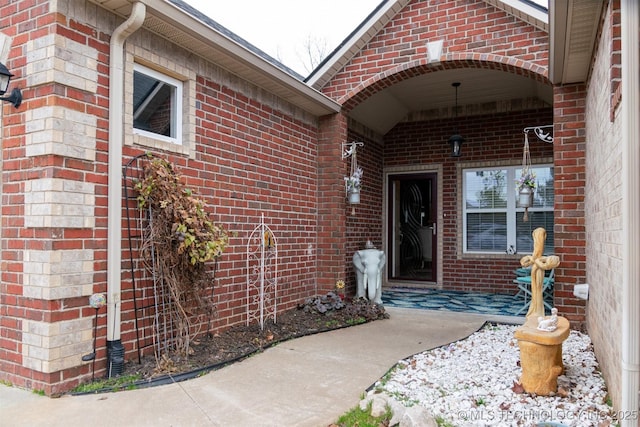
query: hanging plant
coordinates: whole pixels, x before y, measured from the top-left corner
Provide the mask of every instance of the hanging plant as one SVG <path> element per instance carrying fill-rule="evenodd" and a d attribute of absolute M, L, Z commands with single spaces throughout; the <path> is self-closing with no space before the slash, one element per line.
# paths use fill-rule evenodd
<path fill-rule="evenodd" d="M 189 355 L 189 344 L 197 333 L 198 316 L 211 314 L 214 310 L 204 297 L 206 289 L 212 286 L 210 274 L 214 269 L 209 263 L 221 255 L 229 243 L 229 237 L 224 228 L 215 224 L 207 213 L 204 201 L 194 196 L 191 190 L 185 187 L 181 176 L 170 162 L 150 155 L 142 179 L 135 183 L 138 205 L 140 209 L 148 210 L 149 221 L 143 233 L 143 243 L 142 252 L 148 268 L 161 275 L 164 295 L 169 295 L 172 303 L 164 315 L 176 319 L 177 337 L 173 346 L 180 354 Z M 161 355 L 156 354 L 157 359 L 161 360 Z"/>
<path fill-rule="evenodd" d="M 163 226 L 165 243 L 180 256 L 183 256 L 188 263 L 194 266 L 208 262 L 221 255 L 228 244 L 228 235 L 223 228 L 214 224 L 205 211 L 204 201 L 193 196 L 191 190 L 185 187 L 171 163 L 163 159 L 153 158 L 145 170 L 145 178 L 141 181 L 137 182 L 135 188 L 138 192 L 138 206 L 142 209 L 149 207 L 156 222 L 156 228 Z M 163 222 L 157 224 L 158 219 Z"/>
<path fill-rule="evenodd" d="M 536 176 L 535 172 L 531 170 L 527 171 L 523 170 L 522 175 L 516 181 L 517 189 L 519 193 L 522 189 L 529 190 L 535 190 L 536 186 Z"/>
<path fill-rule="evenodd" d="M 355 192 L 359 192 L 361 188 L 361 180 L 363 173 L 363 168 L 357 167 L 355 171 L 349 177 L 345 177 L 346 187 L 348 193 Z"/>
<path fill-rule="evenodd" d="M 358 166 L 357 157 L 357 147 L 363 145 L 363 143 L 355 141 L 347 145 L 350 147 L 343 153 L 343 159 L 346 157 L 351 157 L 351 171 L 350 176 L 344 178 L 346 191 L 349 203 L 354 204 L 360 203 L 360 192 L 362 185 L 362 180 L 363 172 L 362 168 Z"/>
<path fill-rule="evenodd" d="M 521 177 L 516 180 L 516 189 L 518 193 L 518 204 L 525 209 L 523 217 L 524 222 L 528 222 L 528 208 L 533 206 L 534 194 L 536 186 L 536 173 L 532 170 L 531 165 L 528 137 L 525 131 L 525 139 L 523 153 Z"/>

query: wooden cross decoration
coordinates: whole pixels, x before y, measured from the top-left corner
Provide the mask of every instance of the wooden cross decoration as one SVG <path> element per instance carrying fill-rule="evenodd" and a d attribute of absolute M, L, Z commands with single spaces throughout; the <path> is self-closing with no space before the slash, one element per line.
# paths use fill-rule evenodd
<path fill-rule="evenodd" d="M 526 317 L 528 321 L 532 317 L 537 320 L 540 317 L 544 317 L 544 301 L 543 290 L 545 271 L 553 269 L 559 265 L 560 261 L 559 256 L 543 256 L 544 249 L 544 245 L 546 238 L 546 230 L 543 228 L 538 228 L 533 231 L 534 248 L 532 255 L 527 255 L 520 260 L 521 266 L 525 268 L 531 266 L 531 291 L 532 299 Z"/>

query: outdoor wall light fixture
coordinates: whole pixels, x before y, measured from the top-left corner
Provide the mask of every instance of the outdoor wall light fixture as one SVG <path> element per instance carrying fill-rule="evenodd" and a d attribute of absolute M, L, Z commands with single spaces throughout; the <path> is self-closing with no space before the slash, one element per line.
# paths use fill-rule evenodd
<path fill-rule="evenodd" d="M 448 141 L 451 147 L 451 157 L 460 157 L 461 153 L 461 147 L 465 140 L 458 132 L 456 128 L 455 134 L 450 137 Z M 461 83 L 459 82 L 455 82 L 451 84 L 455 89 L 455 104 L 454 111 L 456 126 L 457 128 L 457 121 L 458 99 L 458 88 Z"/>
<path fill-rule="evenodd" d="M 10 81 L 13 76 L 4 64 L 0 63 L 0 95 L 3 95 L 7 92 Z M 22 101 L 22 94 L 19 88 L 14 88 L 11 93 L 8 97 L 0 97 L 0 100 L 11 103 L 15 108 L 19 107 Z"/>

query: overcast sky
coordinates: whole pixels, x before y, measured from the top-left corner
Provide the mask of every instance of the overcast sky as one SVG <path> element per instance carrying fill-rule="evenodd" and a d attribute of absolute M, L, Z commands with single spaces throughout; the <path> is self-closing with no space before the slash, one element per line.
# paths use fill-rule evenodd
<path fill-rule="evenodd" d="M 310 39 L 320 46 L 326 43 L 325 53 L 329 54 L 371 13 L 382 0 L 324 0 L 317 2 L 297 0 L 183 0 L 203 13 L 303 76 L 310 74 L 309 63 L 305 42 Z M 532 0 L 547 7 L 547 0 Z"/>

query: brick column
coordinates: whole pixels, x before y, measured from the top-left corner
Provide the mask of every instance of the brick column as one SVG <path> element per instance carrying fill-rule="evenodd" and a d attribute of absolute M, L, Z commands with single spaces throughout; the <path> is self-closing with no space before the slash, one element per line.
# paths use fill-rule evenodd
<path fill-rule="evenodd" d="M 99 43 L 89 43 L 86 34 L 56 34 L 54 26 L 35 32 L 28 37 L 14 38 L 11 68 L 19 79 L 16 84 L 24 90 L 23 106 L 4 119 L 2 207 L 2 280 L 0 286 L 0 328 L 5 331 L 0 338 L 0 352 L 4 353 L 0 377 L 18 386 L 42 390 L 47 394 L 54 394 L 78 383 L 91 372 L 91 366 L 82 360 L 82 355 L 93 351 L 93 311 L 88 304 L 88 297 L 95 291 L 104 245 L 103 219 L 96 213 L 106 202 L 106 174 L 101 161 L 98 146 L 101 140 L 99 122 L 105 111 L 98 106 L 101 89 Z M 24 26 L 35 26 L 36 16 Z M 91 28 L 79 26 L 80 30 L 92 32 Z"/>
<path fill-rule="evenodd" d="M 585 302 L 577 299 L 573 295 L 573 285 L 586 282 L 586 250 L 585 209 L 584 205 L 586 144 L 585 124 L 586 87 L 582 84 L 554 87 L 554 166 L 555 176 L 554 187 L 555 191 L 554 212 L 555 217 L 554 240 L 556 254 L 560 257 L 561 263 L 556 272 L 554 303 L 558 308 L 560 313 L 570 321 L 573 327 L 581 327 L 585 320 Z"/>
<path fill-rule="evenodd" d="M 318 292 L 322 294 L 334 288 L 336 280 L 343 279 L 346 275 L 345 257 L 346 245 L 346 218 L 345 209 L 346 201 L 343 183 L 344 169 L 342 159 L 342 142 L 347 142 L 347 119 L 342 113 L 320 119 L 320 127 L 318 149 L 318 207 L 317 278 Z"/>

